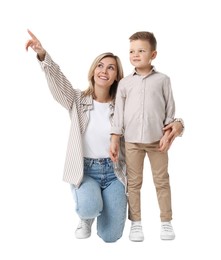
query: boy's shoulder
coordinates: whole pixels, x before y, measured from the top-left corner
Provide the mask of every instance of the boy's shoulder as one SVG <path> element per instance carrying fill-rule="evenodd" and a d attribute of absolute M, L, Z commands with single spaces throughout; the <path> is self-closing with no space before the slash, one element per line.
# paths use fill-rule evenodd
<path fill-rule="evenodd" d="M 164 84 L 165 82 L 165 84 L 169 84 L 170 80 L 171 81 L 170 77 L 166 74 L 159 71 L 156 71 L 152 74 L 153 78 L 151 79 L 159 83 L 160 83 L 160 82 Z"/>
<path fill-rule="evenodd" d="M 162 72 L 155 70 L 153 74 L 154 74 L 160 77 L 165 78 L 170 78 L 168 75 Z"/>

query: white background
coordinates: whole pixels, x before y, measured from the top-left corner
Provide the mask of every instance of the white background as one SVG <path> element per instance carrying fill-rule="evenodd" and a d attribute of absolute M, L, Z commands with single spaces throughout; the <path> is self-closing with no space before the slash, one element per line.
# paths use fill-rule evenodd
<path fill-rule="evenodd" d="M 89 0 L 74 1 L 68 0 L 35 0 L 2 0 L 0 4 L 0 48 L 1 52 L 0 59 L 0 201 L 0 260 L 76 259 L 77 255 L 81 259 L 152 259 L 178 260 L 195 259 L 221 259 L 220 249 L 221 220 L 220 205 L 220 127 L 220 69 L 221 47 L 220 27 L 221 23 L 219 1 L 213 0 L 160 0 L 113 1 Z M 69 186 L 62 181 L 63 168 L 70 122 L 67 111 L 54 101 L 48 89 L 46 81 L 33 51 L 26 52 L 24 47 L 28 39 L 27 28 L 33 31 L 53 58 L 60 66 L 74 87 L 83 89 L 87 88 L 87 73 L 93 59 L 102 52 L 111 51 L 118 55 L 123 63 L 126 76 L 132 69 L 128 58 L 129 36 L 137 31 L 146 30 L 154 32 L 158 42 L 158 55 L 154 63 L 158 70 L 170 75 L 177 109 L 176 116 L 185 119 L 186 129 L 183 138 L 177 138 L 170 150 L 170 171 L 174 217 L 173 224 L 176 234 L 176 240 L 168 242 L 159 239 L 160 230 L 159 211 L 149 165 L 146 158 L 144 182 L 142 190 L 143 227 L 146 240 L 142 243 L 131 243 L 128 238 L 130 223 L 127 221 L 123 237 L 117 243 L 107 244 L 97 237 L 94 223 L 91 238 L 84 240 L 76 240 L 73 233 L 78 223 Z"/>

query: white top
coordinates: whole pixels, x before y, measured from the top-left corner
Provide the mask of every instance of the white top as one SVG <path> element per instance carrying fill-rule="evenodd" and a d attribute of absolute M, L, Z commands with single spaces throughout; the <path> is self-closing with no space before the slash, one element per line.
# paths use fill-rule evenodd
<path fill-rule="evenodd" d="M 109 157 L 110 135 L 110 130 L 111 126 L 109 118 L 110 109 L 109 107 L 110 103 L 101 103 L 94 100 L 93 103 L 93 108 L 90 112 L 90 116 L 88 125 L 82 139 L 83 139 L 83 156 L 85 157 L 98 159 L 96 158 L 105 158 Z"/>

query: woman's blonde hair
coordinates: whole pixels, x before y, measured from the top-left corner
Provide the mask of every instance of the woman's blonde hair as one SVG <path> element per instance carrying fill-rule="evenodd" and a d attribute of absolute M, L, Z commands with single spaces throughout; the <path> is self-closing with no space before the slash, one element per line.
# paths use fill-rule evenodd
<path fill-rule="evenodd" d="M 91 66 L 89 70 L 88 76 L 89 86 L 84 92 L 84 95 L 92 95 L 94 99 L 95 98 L 96 98 L 94 90 L 94 72 L 97 66 L 101 60 L 107 57 L 111 57 L 115 59 L 116 60 L 117 68 L 117 81 L 116 79 L 110 88 L 110 89 L 109 93 L 112 100 L 114 100 L 116 95 L 118 85 L 119 81 L 123 78 L 123 68 L 120 60 L 119 57 L 110 52 L 105 52 L 107 53 L 103 53 L 96 57 Z"/>

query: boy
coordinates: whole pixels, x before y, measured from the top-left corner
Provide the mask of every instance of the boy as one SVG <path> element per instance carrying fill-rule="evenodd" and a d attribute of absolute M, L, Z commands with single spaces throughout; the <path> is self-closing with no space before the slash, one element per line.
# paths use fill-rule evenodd
<path fill-rule="evenodd" d="M 158 200 L 160 210 L 161 226 L 161 239 L 170 240 L 174 239 L 175 235 L 170 221 L 172 220 L 171 196 L 168 169 L 168 156 L 167 151 L 171 144 L 168 140 L 170 130 L 163 131 L 165 126 L 175 121 L 179 121 L 183 129 L 184 126 L 182 119 L 175 119 L 175 105 L 170 82 L 170 78 L 166 75 L 157 71 L 151 63 L 156 57 L 157 53 L 156 48 L 157 42 L 153 33 L 145 32 L 137 32 L 130 37 L 130 61 L 134 68 L 134 72 L 120 81 L 117 92 L 113 125 L 111 129 L 112 138 L 111 139 L 110 156 L 113 161 L 118 161 L 119 136 L 124 135 L 125 139 L 125 144 L 126 162 L 128 181 L 128 201 L 129 207 L 128 218 L 132 221 L 130 233 L 129 237 L 131 241 L 144 241 L 144 236 L 141 221 L 140 192 L 143 176 L 143 165 L 146 153 L 149 158 Z"/>

